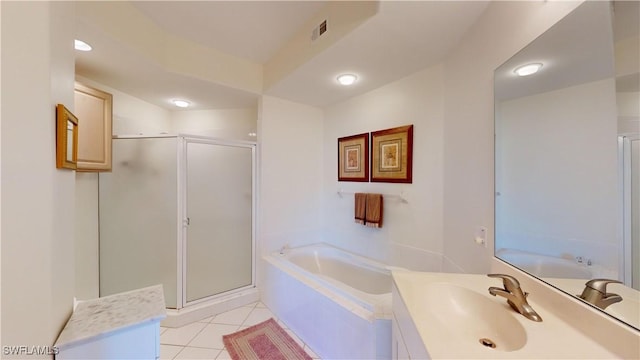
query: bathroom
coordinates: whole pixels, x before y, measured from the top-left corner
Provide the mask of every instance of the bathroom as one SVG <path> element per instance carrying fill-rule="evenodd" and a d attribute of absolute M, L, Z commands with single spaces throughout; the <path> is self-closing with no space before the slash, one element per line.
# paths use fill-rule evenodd
<path fill-rule="evenodd" d="M 256 96 L 254 106 L 219 115 L 227 119 L 258 119 L 253 130 L 249 121 L 228 132 L 244 137 L 249 131 L 258 134 L 256 255 L 268 254 L 281 248 L 323 242 L 393 265 L 417 270 L 484 274 L 492 272 L 494 207 L 493 70 L 575 8 L 578 3 L 533 1 L 520 3 L 500 2 L 464 4 L 469 17 L 478 16 L 457 33 L 456 45 L 450 49 L 440 49 L 442 58 L 423 60 L 424 64 L 358 95 L 326 106 L 308 105 L 279 96 L 277 91 Z M 74 13 L 81 11 L 69 5 L 37 8 L 34 16 L 27 16 L 33 9 L 2 5 L 2 30 L 3 50 L 2 95 L 2 206 L 2 344 L 52 344 L 71 311 L 74 297 L 87 298 L 96 295 L 97 262 L 94 242 L 77 243 L 78 220 L 84 217 L 91 231 L 96 225 L 95 204 L 76 194 L 97 191 L 96 175 L 51 171 L 51 153 L 55 140 L 41 122 L 49 118 L 50 102 L 71 103 L 72 94 L 66 90 L 74 80 L 74 53 L 59 46 L 74 32 Z M 410 124 L 414 125 L 413 184 L 336 182 L 336 139 L 345 136 Z M 114 104 L 114 134 L 192 131 L 196 128 L 173 127 L 183 113 L 142 109 L 137 101 L 113 89 L 120 100 Z M 390 198 L 385 204 L 385 225 L 379 230 L 354 225 L 350 198 L 336 195 L 341 190 L 347 193 L 361 191 L 403 196 L 407 203 Z M 353 32 L 353 42 L 364 42 L 373 23 L 365 22 Z M 264 264 L 257 255 L 255 285 L 261 289 Z M 486 246 L 480 246 L 473 240 L 486 227 Z M 256 85 L 244 79 L 223 79 L 248 88 Z M 42 69 L 25 76 L 24 71 L 11 71 L 12 67 Z M 145 120 L 133 127 L 122 119 Z M 38 50 L 24 49 L 25 43 L 35 43 Z M 26 60 L 16 55 L 28 52 L 33 55 Z M 294 72 L 287 81 L 294 82 L 300 79 Z M 149 119 L 165 119 L 161 126 Z M 9 37 L 10 32 L 22 34 L 17 38 Z M 41 31 L 27 32 L 28 25 Z M 328 49 L 338 53 L 339 46 Z"/>

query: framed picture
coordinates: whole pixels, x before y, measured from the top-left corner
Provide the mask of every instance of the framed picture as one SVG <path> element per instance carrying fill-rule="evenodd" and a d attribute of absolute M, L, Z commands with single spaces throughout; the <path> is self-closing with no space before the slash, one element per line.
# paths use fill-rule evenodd
<path fill-rule="evenodd" d="M 77 168 L 78 133 L 78 120 L 75 115 L 70 112 L 63 104 L 57 104 L 56 109 L 56 168 L 76 170 Z"/>
<path fill-rule="evenodd" d="M 369 134 L 365 133 L 346 137 L 338 138 L 338 181 L 348 181 L 369 182 Z"/>
<path fill-rule="evenodd" d="M 371 133 L 372 143 L 372 161 L 371 182 L 377 182 L 404 183 L 412 183 L 412 165 L 413 131 L 413 125 L 408 125 L 384 130 L 376 131 Z"/>

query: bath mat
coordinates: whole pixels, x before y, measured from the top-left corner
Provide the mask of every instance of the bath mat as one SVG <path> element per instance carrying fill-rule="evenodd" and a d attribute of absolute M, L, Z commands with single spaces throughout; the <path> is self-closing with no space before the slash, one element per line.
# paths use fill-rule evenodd
<path fill-rule="evenodd" d="M 223 340 L 225 347 L 233 360 L 312 360 L 310 356 L 281 328 L 272 317 L 268 320 L 232 334 L 224 335 Z"/>

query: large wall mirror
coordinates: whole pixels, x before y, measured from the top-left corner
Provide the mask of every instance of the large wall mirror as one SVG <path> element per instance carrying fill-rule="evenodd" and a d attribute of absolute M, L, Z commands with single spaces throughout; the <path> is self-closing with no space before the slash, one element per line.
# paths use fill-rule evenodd
<path fill-rule="evenodd" d="M 640 155 L 640 90 L 639 57 L 640 1 L 586 1 L 495 71 L 495 256 L 578 298 L 590 279 L 612 279 L 620 282 L 606 285 L 606 301 L 590 304 L 640 330 L 640 187 L 638 171 Z M 526 69 L 533 74 L 521 76 L 514 70 L 528 64 L 539 64 Z"/>

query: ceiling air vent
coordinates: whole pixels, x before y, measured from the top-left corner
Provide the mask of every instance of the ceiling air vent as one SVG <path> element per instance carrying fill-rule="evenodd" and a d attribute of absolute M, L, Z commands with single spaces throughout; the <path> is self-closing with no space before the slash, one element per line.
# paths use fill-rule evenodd
<path fill-rule="evenodd" d="M 312 30 L 312 34 L 311 37 L 312 41 L 318 40 L 317 39 L 317 38 L 324 34 L 327 30 L 327 22 L 328 21 L 324 20 L 316 27 Z"/>
<path fill-rule="evenodd" d="M 319 36 L 323 35 L 327 30 L 327 22 L 325 19 L 319 26 Z"/>

